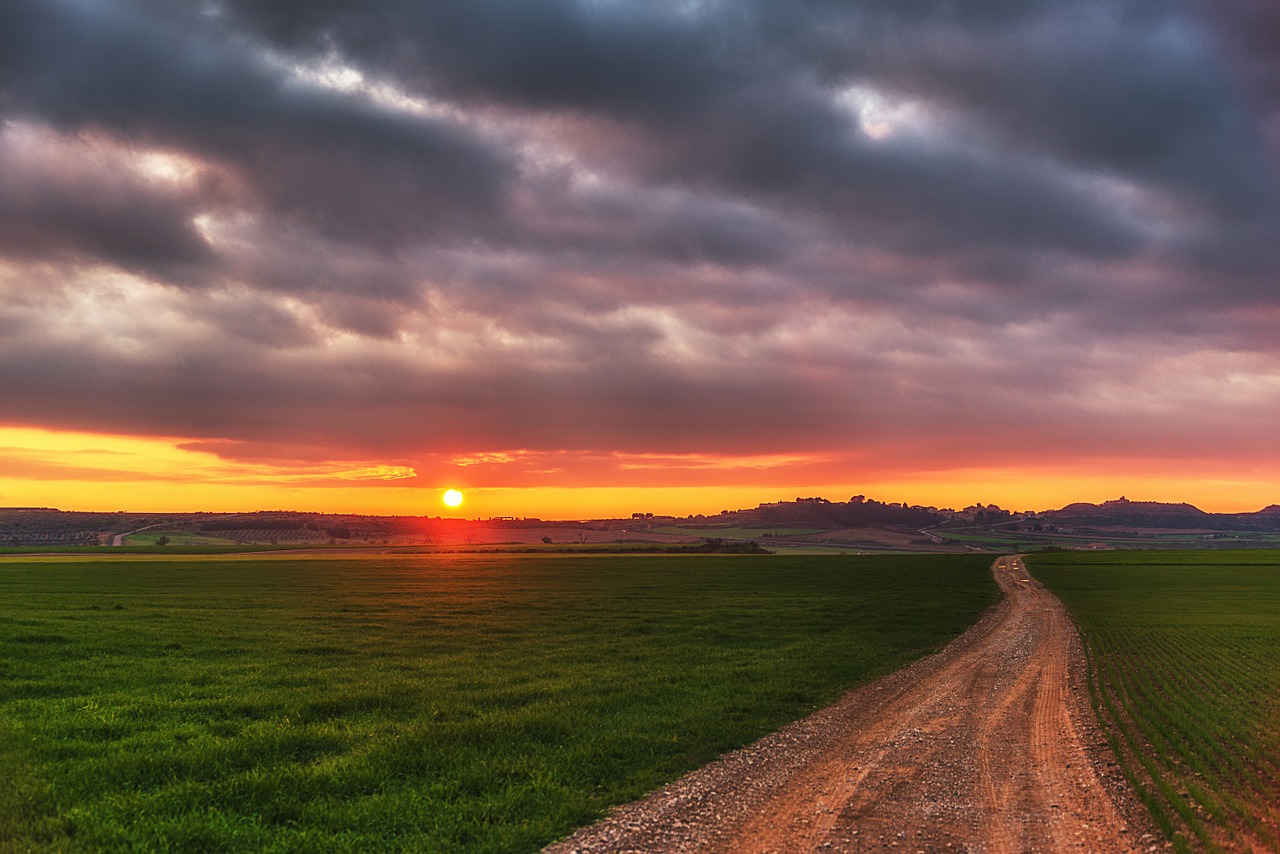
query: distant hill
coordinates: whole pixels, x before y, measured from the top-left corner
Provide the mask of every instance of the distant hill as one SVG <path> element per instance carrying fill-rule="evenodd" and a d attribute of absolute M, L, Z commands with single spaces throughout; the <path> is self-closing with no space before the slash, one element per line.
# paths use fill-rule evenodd
<path fill-rule="evenodd" d="M 1255 513 L 1227 514 L 1208 513 L 1190 504 L 1134 501 L 1122 497 L 1099 504 L 1074 503 L 1057 510 L 1043 513 L 1045 520 L 1061 527 L 1078 527 L 1082 526 L 1183 529 L 1273 531 L 1280 530 L 1280 505 L 1271 505 Z"/>

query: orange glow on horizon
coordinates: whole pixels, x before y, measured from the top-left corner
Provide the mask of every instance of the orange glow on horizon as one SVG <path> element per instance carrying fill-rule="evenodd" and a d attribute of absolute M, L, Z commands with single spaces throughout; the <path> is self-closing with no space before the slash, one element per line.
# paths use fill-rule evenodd
<path fill-rule="evenodd" d="M 630 516 L 635 511 L 679 516 L 717 513 L 803 496 L 821 496 L 841 502 L 858 493 L 882 501 L 959 508 L 977 502 L 1013 509 L 1053 509 L 1075 501 L 1099 502 L 1124 495 L 1132 500 L 1185 501 L 1210 512 L 1250 512 L 1280 501 L 1280 468 L 1157 460 L 1061 460 L 1050 463 L 874 474 L 860 481 L 844 471 L 818 482 L 809 479 L 816 468 L 803 455 L 795 454 L 807 477 L 788 486 L 785 467 L 766 482 L 715 484 L 716 458 L 710 456 L 695 485 L 598 486 L 580 485 L 512 486 L 462 483 L 469 517 L 508 516 L 571 519 Z M 45 506 L 68 510 L 156 512 L 240 512 L 263 509 L 386 515 L 438 515 L 440 490 L 415 479 L 411 468 L 362 461 L 289 465 L 225 460 L 212 453 L 181 448 L 190 439 L 117 436 L 0 426 L 0 506 Z M 600 473 L 600 482 L 618 482 L 607 472 Z M 672 472 L 677 483 L 688 472 Z"/>

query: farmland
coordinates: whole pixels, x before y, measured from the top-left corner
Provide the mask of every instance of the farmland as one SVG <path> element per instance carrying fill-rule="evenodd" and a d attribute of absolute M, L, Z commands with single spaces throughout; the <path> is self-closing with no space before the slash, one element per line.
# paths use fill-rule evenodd
<path fill-rule="evenodd" d="M 124 539 L 124 544 L 128 546 L 155 546 L 162 537 L 167 545 L 184 546 L 232 546 L 237 545 L 236 541 L 231 539 L 163 529 L 154 529 L 128 535 Z"/>
<path fill-rule="evenodd" d="M 700 764 L 940 646 L 972 621 L 997 596 L 985 556 L 838 557 L 353 555 L 326 554 L 0 558 L 0 775 L 0 845 L 18 848 L 256 848 L 530 850 Z"/>
<path fill-rule="evenodd" d="M 1038 554 L 1028 559 L 1032 572 L 1062 599 L 1081 629 L 1090 663 L 1091 693 L 1100 719 L 1132 783 L 1179 850 L 1206 848 L 1273 850 L 1280 848 L 1280 633 L 1280 551 Z"/>

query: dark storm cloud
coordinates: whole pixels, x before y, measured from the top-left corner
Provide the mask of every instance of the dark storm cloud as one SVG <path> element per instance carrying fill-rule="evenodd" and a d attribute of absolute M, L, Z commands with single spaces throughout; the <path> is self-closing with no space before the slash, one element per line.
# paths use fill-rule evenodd
<path fill-rule="evenodd" d="M 420 116 L 408 117 L 293 79 L 254 46 L 227 33 L 189 30 L 163 17 L 151 18 L 129 4 L 81 4 L 16 0 L 0 14 L 0 101 L 7 116 L 42 120 L 65 132 L 95 127 L 129 141 L 178 146 L 195 155 L 227 164 L 243 176 L 247 189 L 268 208 L 332 236 L 356 235 L 377 243 L 396 242 L 407 234 L 453 229 L 496 206 L 512 173 L 508 157 L 455 123 Z"/>
<path fill-rule="evenodd" d="M 1275 188 L 1255 180 L 1262 155 L 1199 30 L 1168 3 L 1002 4 L 710 4 L 703 7 L 549 4 L 483 2 L 349 7 L 236 5 L 233 10 L 283 47 L 314 52 L 333 50 L 454 98 L 524 110 L 562 110 L 614 124 L 596 133 L 616 141 L 617 157 L 587 150 L 622 174 L 640 172 L 640 180 L 700 186 L 795 211 L 820 211 L 854 240 L 897 241 L 907 252 L 940 251 L 974 242 L 1088 253 L 1103 258 L 1135 251 L 1152 239 L 1081 183 L 1079 170 L 1142 183 L 1149 191 L 1174 195 L 1182 204 L 1255 214 L 1276 210 Z M 916 97 L 952 121 L 932 138 L 889 146 L 873 145 L 855 119 L 832 103 L 831 89 L 853 82 L 872 83 L 891 96 Z"/>
<path fill-rule="evenodd" d="M 1227 70 L 1234 81 L 1267 150 L 1274 185 L 1280 182 L 1280 54 L 1276 51 L 1280 40 L 1280 6 L 1265 0 L 1221 0 L 1221 2 L 1200 2 L 1194 6 L 1205 19 L 1215 24 L 1211 37 L 1228 58 Z"/>
<path fill-rule="evenodd" d="M 1133 246 L 1133 239 L 1107 210 L 1054 175 L 1026 164 L 1012 169 L 989 153 L 922 142 L 881 151 L 861 134 L 857 121 L 832 103 L 828 86 L 802 52 L 815 33 L 842 22 L 854 38 L 842 42 L 843 51 L 871 62 L 880 40 L 862 38 L 863 18 L 834 6 L 816 10 L 798 5 L 787 20 L 768 4 L 723 4 L 692 12 L 667 5 L 490 2 L 414 4 L 382 3 L 358 7 L 233 5 L 236 11 L 282 45 L 317 52 L 333 49 L 454 97 L 529 110 L 564 110 L 618 122 L 614 133 L 628 138 L 618 170 L 647 166 L 645 178 L 696 186 L 713 182 L 721 193 L 743 194 L 804 211 L 819 206 L 855 230 L 873 221 L 896 233 L 910 219 L 910 242 L 1021 241 L 1112 253 Z M 635 134 L 654 135 L 648 152 L 637 158 Z"/>
<path fill-rule="evenodd" d="M 230 292 L 223 291 L 213 293 L 190 306 L 190 323 L 212 326 L 219 334 L 271 349 L 294 348 L 317 345 L 318 341 L 316 330 L 296 314 L 285 310 L 275 303 L 252 292 Z"/>
<path fill-rule="evenodd" d="M 930 439 L 946 423 L 958 448 L 978 434 L 1024 450 L 1034 445 L 994 412 L 1033 400 L 1032 426 L 1065 448 L 1135 447 L 1157 422 L 1173 447 L 1198 447 L 1203 433 L 1244 441 L 1256 415 L 1275 411 L 1268 384 L 1280 256 L 1280 196 L 1267 157 L 1276 154 L 1280 65 L 1257 32 L 1274 23 L 1269 7 L 1236 0 L 1198 18 L 1163 0 L 838 2 L 651 2 L 487 0 L 332 2 L 92 2 L 12 0 L 0 8 L 0 403 L 11 421 L 202 439 L 233 454 L 238 442 L 334 448 L 335 458 L 509 448 L 758 453 Z M 1235 430 L 1156 378 L 1173 370 L 1244 425 Z M 1219 390 L 1213 379 L 1242 375 L 1258 381 Z"/>
<path fill-rule="evenodd" d="M 342 3 L 257 4 L 250 1 L 225 3 L 231 15 L 283 47 L 318 54 L 335 47 L 350 57 L 431 90 L 471 100 L 516 104 L 542 109 L 568 109 L 624 117 L 637 116 L 666 124 L 695 117 L 697 111 L 749 81 L 763 79 L 770 73 L 770 47 L 753 28 L 753 4 L 711 4 L 707 12 L 675 3 L 581 3 L 564 0 L 524 3 L 511 0 L 444 0 L 427 4 L 387 0 L 354 6 Z"/>
<path fill-rule="evenodd" d="M 0 136 L 0 225 L 0 253 L 11 259 L 63 258 L 93 261 L 104 260 L 129 270 L 182 280 L 213 260 L 212 250 L 190 222 L 193 201 L 188 193 L 167 192 L 126 171 L 111 168 L 112 163 L 86 164 L 73 157 L 93 152 L 65 150 L 51 162 L 37 157 L 36 147 L 48 154 L 48 137 L 19 140 L 8 134 Z"/>
<path fill-rule="evenodd" d="M 752 390 L 759 377 L 690 374 L 673 365 L 644 366 L 625 357 L 644 355 L 643 330 L 619 330 L 634 343 L 603 365 L 589 363 L 590 352 L 575 353 L 558 372 L 522 370 L 520 355 L 452 366 L 422 366 L 383 350 L 365 350 L 356 358 L 300 352 L 239 340 L 233 348 L 205 329 L 189 328 L 166 339 L 142 326 L 133 345 L 90 345 L 74 353 L 46 329 L 30 328 L 0 349 L 6 368 L 0 375 L 0 396 L 12 403 L 5 417 L 16 423 L 36 423 L 51 415 L 70 428 L 134 434 L 228 435 L 263 441 L 338 445 L 374 455 L 379 451 L 406 453 L 429 446 L 460 450 L 475 446 L 552 445 L 563 440 L 574 447 L 599 447 L 612 440 L 624 447 L 638 443 L 640 435 L 692 436 L 719 429 L 727 416 L 744 428 L 721 433 L 726 447 L 766 440 L 746 419 L 760 405 Z M 773 419 L 772 434 L 782 434 L 813 417 L 814 407 L 798 408 L 805 391 L 781 386 L 772 397 L 795 415 Z M 95 365 L 92 373 L 82 369 L 86 359 Z"/>
<path fill-rule="evenodd" d="M 729 201 L 671 186 L 646 190 L 633 185 L 592 187 L 576 190 L 554 181 L 539 194 L 540 217 L 525 222 L 523 240 L 532 248 L 549 245 L 579 253 L 623 259 L 629 266 L 650 261 L 688 263 L 704 262 L 738 267 L 782 261 L 809 237 L 801 225 L 768 209 Z"/>
<path fill-rule="evenodd" d="M 987 126 L 1036 144 L 1052 154 L 1092 168 L 1154 182 L 1226 209 L 1252 209 L 1275 202 L 1274 192 L 1255 181 L 1261 153 L 1245 117 L 1199 31 L 1188 19 L 1156 14 L 1136 14 L 1125 4 L 1060 4 L 1054 14 L 999 31 L 940 38 L 923 35 L 913 63 L 900 63 L 893 55 L 879 56 L 887 78 L 907 88 L 939 96 L 978 112 Z"/>

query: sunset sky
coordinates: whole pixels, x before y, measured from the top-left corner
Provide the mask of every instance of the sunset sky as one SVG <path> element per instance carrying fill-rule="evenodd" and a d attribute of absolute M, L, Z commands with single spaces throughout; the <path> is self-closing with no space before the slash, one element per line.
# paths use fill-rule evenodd
<path fill-rule="evenodd" d="M 1190 501 L 1210 510 L 1245 511 L 1280 502 L 1280 5 L 1273 0 L 643 0 L 323 0 L 3 0 L 0 4 L 0 504 L 143 511 L 288 509 L 437 515 L 445 487 L 463 489 L 465 515 L 585 516 L 637 512 L 707 513 L 808 494 L 958 506 L 980 501 L 1020 509 L 1117 498 Z"/>

